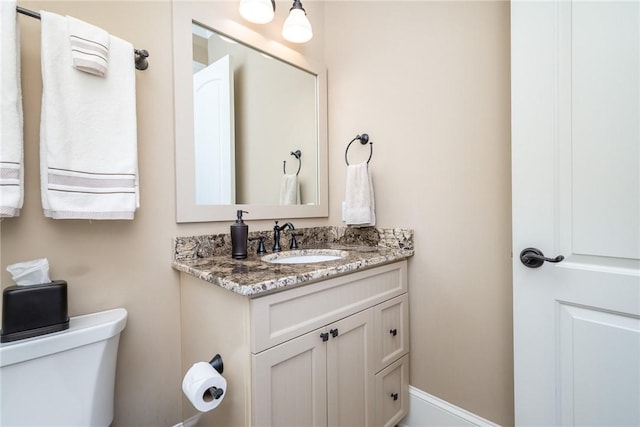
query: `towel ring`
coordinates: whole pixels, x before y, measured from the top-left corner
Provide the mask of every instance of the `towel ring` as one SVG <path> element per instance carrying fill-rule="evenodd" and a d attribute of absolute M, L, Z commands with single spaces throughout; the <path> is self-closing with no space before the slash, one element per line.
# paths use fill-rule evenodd
<path fill-rule="evenodd" d="M 293 151 L 289 154 L 292 155 L 297 159 L 299 163 L 298 165 L 298 169 L 296 173 L 296 175 L 297 177 L 301 169 L 301 159 L 300 161 L 301 155 L 301 151 L 299 150 L 294 151 L 296 152 Z M 283 172 L 286 176 L 286 159 L 283 163 Z"/>
<path fill-rule="evenodd" d="M 372 142 L 369 142 L 369 138 L 368 134 L 364 133 L 362 135 L 358 135 L 350 141 L 346 148 L 345 153 L 345 161 L 348 167 L 349 163 L 347 158 L 347 154 L 351 144 L 355 141 L 358 140 L 362 145 L 366 145 L 368 142 L 370 146 L 370 154 L 367 163 L 368 165 L 372 157 L 373 151 Z"/>

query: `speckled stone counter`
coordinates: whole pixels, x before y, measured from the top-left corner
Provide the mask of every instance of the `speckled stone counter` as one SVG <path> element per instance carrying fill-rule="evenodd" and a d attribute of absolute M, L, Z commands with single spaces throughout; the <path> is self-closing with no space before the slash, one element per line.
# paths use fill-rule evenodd
<path fill-rule="evenodd" d="M 367 268 L 405 259 L 414 254 L 413 241 L 413 230 L 396 228 L 391 229 L 332 227 L 316 227 L 295 230 L 296 234 L 303 233 L 297 238 L 299 250 L 312 249 L 332 249 L 349 252 L 346 256 L 338 260 L 304 264 L 276 264 L 261 260 L 263 255 L 256 255 L 257 239 L 249 241 L 249 257 L 243 260 L 231 259 L 231 243 L 229 234 L 183 237 L 174 238 L 174 255 L 173 268 L 224 288 L 230 291 L 253 298 L 270 293 Z M 265 236 L 265 245 L 270 255 L 273 244 L 273 231 L 250 232 L 249 238 L 254 239 L 261 235 Z M 286 231 L 281 238 L 281 246 L 288 249 L 289 235 Z"/>

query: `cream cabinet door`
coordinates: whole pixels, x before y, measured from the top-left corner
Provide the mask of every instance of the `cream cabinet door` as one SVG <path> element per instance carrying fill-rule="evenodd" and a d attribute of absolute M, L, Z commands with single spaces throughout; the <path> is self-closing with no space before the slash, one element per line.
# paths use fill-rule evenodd
<path fill-rule="evenodd" d="M 330 339 L 327 343 L 328 425 L 333 427 L 342 426 L 371 426 L 375 423 L 374 398 L 375 389 L 374 322 L 374 314 L 373 309 L 368 309 L 327 326 Z"/>
<path fill-rule="evenodd" d="M 253 376 L 252 398 L 253 402 L 253 426 L 297 426 L 301 427 L 312 426 L 327 426 L 326 345 L 321 335 L 326 328 L 322 328 L 252 356 Z"/>

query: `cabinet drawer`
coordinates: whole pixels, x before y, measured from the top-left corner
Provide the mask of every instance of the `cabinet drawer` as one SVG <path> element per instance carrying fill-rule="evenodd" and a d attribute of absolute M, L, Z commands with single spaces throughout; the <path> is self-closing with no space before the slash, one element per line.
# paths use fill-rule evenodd
<path fill-rule="evenodd" d="M 382 427 L 390 427 L 394 426 L 403 418 L 408 414 L 408 406 L 409 356 L 405 355 L 400 359 L 392 364 L 376 375 L 376 425 Z"/>
<path fill-rule="evenodd" d="M 407 292 L 406 261 L 401 261 L 311 284 L 268 295 L 251 300 L 251 350 L 254 354 L 315 329 Z"/>
<path fill-rule="evenodd" d="M 376 359 L 375 366 L 376 372 L 383 368 L 409 351 L 409 331 L 408 294 L 407 293 L 382 303 L 375 307 L 375 343 L 376 347 L 375 351 Z"/>

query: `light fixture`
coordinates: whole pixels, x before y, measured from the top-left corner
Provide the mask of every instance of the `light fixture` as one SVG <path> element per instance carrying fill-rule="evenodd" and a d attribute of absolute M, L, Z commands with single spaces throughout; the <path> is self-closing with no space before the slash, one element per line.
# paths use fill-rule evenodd
<path fill-rule="evenodd" d="M 243 18 L 250 22 L 258 24 L 264 24 L 272 21 L 275 13 L 275 0 L 240 0 L 239 12 Z"/>
<path fill-rule="evenodd" d="M 285 40 L 295 43 L 304 43 L 310 40 L 313 36 L 311 25 L 306 16 L 306 12 L 300 0 L 294 0 L 288 16 L 283 24 L 282 35 Z M 275 0 L 240 0 L 239 12 L 242 17 L 250 22 L 258 24 L 264 24 L 269 22 L 273 19 L 275 12 Z"/>
<path fill-rule="evenodd" d="M 304 9 L 300 0 L 294 0 L 293 5 L 290 10 L 289 15 L 286 19 L 283 26 L 282 33 L 283 37 L 290 42 L 299 43 L 304 43 L 312 39 L 313 34 L 310 22 L 307 18 L 305 9 Z"/>

